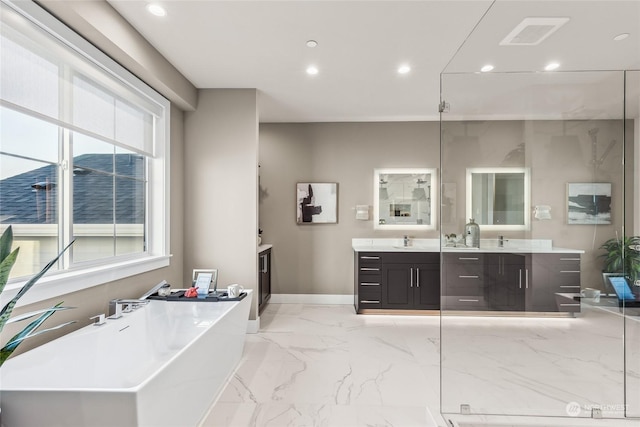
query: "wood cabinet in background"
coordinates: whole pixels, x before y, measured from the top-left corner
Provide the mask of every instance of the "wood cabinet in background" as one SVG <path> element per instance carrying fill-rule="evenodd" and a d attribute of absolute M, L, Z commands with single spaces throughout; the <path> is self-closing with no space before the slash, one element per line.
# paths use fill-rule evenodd
<path fill-rule="evenodd" d="M 418 252 L 398 253 L 383 253 L 382 280 L 382 299 L 381 304 L 383 309 L 425 309 L 438 310 L 440 306 L 440 281 L 439 254 L 430 252 Z"/>
<path fill-rule="evenodd" d="M 559 302 L 558 295 L 580 292 L 580 254 L 568 253 L 470 252 L 355 252 L 354 306 L 358 313 L 365 309 L 405 310 L 409 309 L 430 310 L 530 312 L 535 313 L 580 312 L 580 303 L 572 300 Z M 442 272 L 440 263 L 442 255 Z"/>
<path fill-rule="evenodd" d="M 485 253 L 473 253 L 458 252 L 443 254 L 442 310 L 487 310 L 485 279 Z"/>
<path fill-rule="evenodd" d="M 355 268 L 354 305 L 357 313 L 364 309 L 381 309 L 381 292 L 382 253 L 378 252 L 355 252 Z"/>
<path fill-rule="evenodd" d="M 580 312 L 580 302 L 571 301 L 558 303 L 557 294 L 580 292 L 580 254 L 528 253 L 492 253 L 462 252 L 443 254 L 443 261 L 442 309 L 453 310 L 500 311 L 525 312 Z"/>
<path fill-rule="evenodd" d="M 355 252 L 354 305 L 357 313 L 364 309 L 421 310 L 438 310 L 440 306 L 440 278 L 439 253 L 427 252 Z"/>
<path fill-rule="evenodd" d="M 491 253 L 485 255 L 486 265 L 486 293 L 487 307 L 490 310 L 505 311 L 525 311 L 526 295 L 529 283 L 528 255 L 515 253 Z"/>
<path fill-rule="evenodd" d="M 563 301 L 559 303 L 556 294 L 579 293 L 581 289 L 581 263 L 580 254 L 562 253 L 564 254 L 532 254 L 532 270 L 533 286 L 529 289 L 527 311 L 546 312 L 552 311 L 567 312 L 580 312 L 580 301 Z"/>
<path fill-rule="evenodd" d="M 258 273 L 259 271 L 258 290 L 258 309 L 260 314 L 271 296 L 271 248 L 270 248 L 263 251 L 259 252 Z"/>

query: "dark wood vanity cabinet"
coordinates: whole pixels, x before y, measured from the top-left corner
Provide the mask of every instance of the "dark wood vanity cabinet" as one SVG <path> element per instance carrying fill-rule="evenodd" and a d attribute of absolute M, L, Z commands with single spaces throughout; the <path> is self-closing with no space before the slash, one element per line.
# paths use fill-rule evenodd
<path fill-rule="evenodd" d="M 366 309 L 421 309 L 465 311 L 502 311 L 539 313 L 548 312 L 580 312 L 580 303 L 571 299 L 559 298 L 560 294 L 578 293 L 580 289 L 580 255 L 576 253 L 445 252 L 441 254 L 432 252 L 355 252 L 355 307 L 357 312 Z M 442 256 L 442 275 L 440 269 L 440 256 Z"/>
<path fill-rule="evenodd" d="M 486 272 L 487 278 L 486 295 L 487 305 L 489 310 L 505 311 L 520 311 L 525 310 L 526 298 L 526 294 L 529 284 L 529 271 L 528 266 L 529 258 L 527 254 L 504 253 L 491 253 L 486 255 Z"/>
<path fill-rule="evenodd" d="M 547 312 L 580 312 L 580 303 L 573 301 L 558 302 L 557 293 L 571 293 L 580 291 L 580 254 L 524 253 L 448 253 L 444 256 L 443 271 L 443 309 L 456 310 L 469 310 Z"/>
<path fill-rule="evenodd" d="M 259 313 L 261 313 L 265 306 L 271 295 L 271 248 L 270 248 L 260 252 L 259 251 L 258 273 L 259 271 L 258 290 L 258 305 Z"/>
<path fill-rule="evenodd" d="M 580 301 L 559 301 L 556 294 L 579 293 L 581 288 L 581 263 L 580 254 L 565 253 L 561 254 L 532 254 L 532 275 L 534 280 L 533 285 L 529 290 L 527 298 L 528 303 L 527 310 L 541 312 L 580 312 Z"/>
<path fill-rule="evenodd" d="M 399 253 L 391 252 L 383 254 L 382 279 L 382 297 L 381 306 L 385 309 L 425 309 L 438 310 L 440 306 L 440 279 L 439 254 L 430 252 L 417 252 Z"/>
<path fill-rule="evenodd" d="M 442 310 L 487 310 L 486 296 L 485 257 L 485 253 L 445 253 L 443 256 Z"/>
<path fill-rule="evenodd" d="M 382 253 L 378 252 L 355 252 L 355 277 L 354 300 L 354 305 L 357 313 L 364 309 L 381 309 L 381 295 L 382 281 L 381 277 L 382 271 Z"/>
<path fill-rule="evenodd" d="M 439 253 L 423 252 L 356 252 L 354 302 L 356 311 L 360 312 L 364 309 L 427 309 L 438 310 L 440 305 L 440 280 Z"/>

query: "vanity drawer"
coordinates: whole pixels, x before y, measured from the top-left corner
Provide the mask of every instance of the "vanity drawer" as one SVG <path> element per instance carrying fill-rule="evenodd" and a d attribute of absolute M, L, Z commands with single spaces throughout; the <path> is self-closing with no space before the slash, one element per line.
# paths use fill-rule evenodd
<path fill-rule="evenodd" d="M 383 255 L 383 259 L 384 263 L 390 263 L 397 264 L 401 263 L 410 264 L 439 264 L 440 260 L 439 253 L 435 252 L 385 252 Z"/>
<path fill-rule="evenodd" d="M 382 270 L 382 266 L 359 266 L 358 276 L 359 278 L 359 282 L 374 282 L 379 283 L 381 279 L 380 280 Z"/>
<path fill-rule="evenodd" d="M 381 289 L 381 282 L 380 277 L 374 277 L 370 276 L 362 277 L 361 275 L 359 282 L 359 287 L 361 290 L 374 289 Z"/>
<path fill-rule="evenodd" d="M 378 252 L 369 253 L 367 252 L 360 252 L 358 255 L 358 262 L 359 266 L 381 266 L 382 262 L 382 253 Z"/>
<path fill-rule="evenodd" d="M 447 253 L 443 255 L 443 262 L 445 266 L 454 265 L 473 265 L 482 266 L 484 263 L 484 254 L 480 253 Z"/>
<path fill-rule="evenodd" d="M 533 260 L 542 264 L 550 265 L 571 266 L 575 266 L 579 267 L 581 260 L 580 254 L 534 254 Z"/>
<path fill-rule="evenodd" d="M 446 296 L 442 297 L 442 309 L 447 310 L 486 310 L 487 306 L 486 302 L 483 296 L 471 295 L 463 295 L 459 296 Z"/>
<path fill-rule="evenodd" d="M 468 295 L 480 296 L 485 294 L 485 285 L 483 279 L 463 279 L 463 281 L 455 283 L 446 282 L 442 290 L 442 294 L 447 296 L 451 296 Z"/>
<path fill-rule="evenodd" d="M 369 308 L 381 308 L 381 291 L 380 287 L 364 287 L 360 286 L 359 291 L 358 299 L 360 309 Z"/>
<path fill-rule="evenodd" d="M 565 294 L 557 294 L 555 295 L 557 307 L 559 312 L 563 312 L 574 313 L 581 311 L 581 304 L 578 292 L 574 297 L 570 297 Z"/>

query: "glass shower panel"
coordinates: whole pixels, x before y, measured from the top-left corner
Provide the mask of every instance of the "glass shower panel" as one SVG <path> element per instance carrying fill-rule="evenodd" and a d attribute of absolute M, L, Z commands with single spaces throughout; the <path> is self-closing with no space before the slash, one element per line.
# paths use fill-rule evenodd
<path fill-rule="evenodd" d="M 627 71 L 625 82 L 625 152 L 627 161 L 625 165 L 625 198 L 627 202 L 625 206 L 626 215 L 625 226 L 628 235 L 640 236 L 640 174 L 639 170 L 640 150 L 640 71 Z M 624 306 L 625 314 L 625 377 L 626 409 L 628 417 L 640 417 L 640 307 L 633 307 L 628 305 Z M 635 286 L 635 294 L 640 296 L 640 287 Z M 631 256 L 638 256 L 638 251 L 630 251 Z"/>
<path fill-rule="evenodd" d="M 441 84 L 445 112 L 441 114 L 442 186 L 442 234 L 447 236 L 442 250 L 441 363 L 441 411 L 446 414 L 513 415 L 571 417 L 591 417 L 594 407 L 606 418 L 624 418 L 624 314 L 603 271 L 603 243 L 624 234 L 624 72 L 556 72 L 552 73 L 443 73 Z M 494 174 L 524 170 L 524 184 L 500 187 L 494 183 L 494 192 L 503 191 L 510 206 L 522 206 L 521 224 L 481 224 L 481 249 L 467 248 L 459 237 L 469 219 L 467 203 L 482 196 L 470 194 L 469 170 L 489 171 Z M 497 215 L 501 205 L 488 199 L 485 204 Z"/>

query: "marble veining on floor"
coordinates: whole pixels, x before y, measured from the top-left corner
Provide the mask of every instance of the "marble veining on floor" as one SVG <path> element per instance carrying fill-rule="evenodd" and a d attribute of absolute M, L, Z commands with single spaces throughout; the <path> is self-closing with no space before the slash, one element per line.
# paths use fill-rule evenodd
<path fill-rule="evenodd" d="M 376 315 L 356 315 L 352 306 L 335 305 L 271 304 L 262 313 L 260 333 L 247 335 L 243 358 L 236 372 L 203 423 L 202 427 L 363 426 L 415 427 L 538 426 L 590 426 L 607 427 L 637 425 L 638 420 L 620 420 L 625 378 L 622 360 L 628 360 L 627 385 L 628 412 L 634 417 L 640 405 L 640 317 L 624 318 L 615 313 L 584 307 L 580 317 L 563 319 L 486 317 Z M 580 417 L 588 417 L 588 406 L 608 403 L 603 412 L 609 420 L 567 417 L 568 404 L 576 402 L 582 407 Z M 469 404 L 474 415 L 460 415 L 461 403 Z M 622 344 L 623 328 L 628 340 L 626 355 Z"/>
<path fill-rule="evenodd" d="M 203 423 L 203 427 L 340 426 L 351 427 L 366 426 L 429 427 L 437 425 L 430 412 L 439 408 L 439 318 L 431 316 L 357 316 L 351 306 L 284 304 L 270 304 L 261 315 L 261 332 L 247 335 L 244 356 L 236 373 Z"/>

